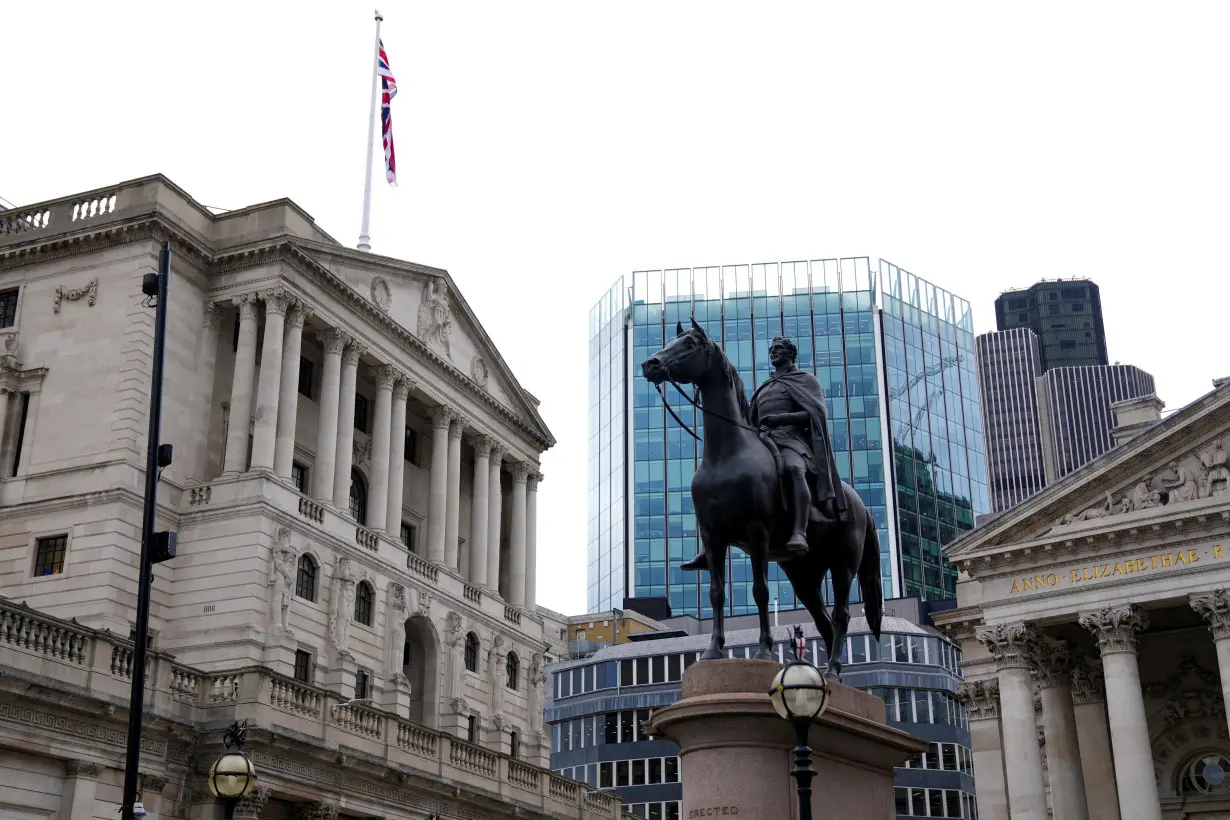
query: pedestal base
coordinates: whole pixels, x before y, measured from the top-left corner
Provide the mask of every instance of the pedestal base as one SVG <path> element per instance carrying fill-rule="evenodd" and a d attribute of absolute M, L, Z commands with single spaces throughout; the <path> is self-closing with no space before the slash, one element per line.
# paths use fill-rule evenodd
<path fill-rule="evenodd" d="M 263 664 L 280 675 L 293 676 L 295 651 L 298 647 L 298 642 L 293 632 L 287 628 L 276 626 L 271 628 L 267 636 L 263 654 Z"/>
<path fill-rule="evenodd" d="M 679 744 L 683 773 L 682 819 L 738 816 L 742 820 L 798 820 L 796 784 L 790 774 L 794 736 L 792 727 L 775 713 L 767 693 L 780 664 L 769 661 L 731 659 L 699 662 L 689 667 L 683 678 L 683 700 L 654 712 L 649 732 Z M 894 816 L 893 767 L 924 751 L 928 743 L 887 726 L 883 700 L 852 688 L 834 683 L 827 711 L 811 727 L 809 739 L 817 775 L 813 783 L 812 812 L 815 820 L 891 820 Z"/>

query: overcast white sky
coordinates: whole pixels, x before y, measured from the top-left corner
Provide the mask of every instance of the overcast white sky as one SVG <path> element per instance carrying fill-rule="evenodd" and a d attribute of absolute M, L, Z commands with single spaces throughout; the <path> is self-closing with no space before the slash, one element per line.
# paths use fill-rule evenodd
<path fill-rule="evenodd" d="M 400 90 L 392 108 L 401 186 L 393 191 L 377 177 L 372 232 L 375 252 L 447 268 L 524 386 L 537 396 L 559 444 L 545 455 L 540 502 L 539 602 L 568 614 L 585 610 L 586 326 L 588 309 L 614 280 L 634 269 L 865 255 L 883 257 L 971 301 L 978 332 L 994 329 L 993 299 L 1002 289 L 1052 277 L 1091 276 L 1101 285 L 1111 359 L 1141 366 L 1156 375 L 1159 394 L 1173 409 L 1209 390 L 1211 377 L 1230 375 L 1230 289 L 1226 253 L 1228 5 L 1216 3 L 890 3 L 863 4 L 682 2 L 382 2 L 384 41 Z M 204 204 L 232 208 L 287 195 L 341 242 L 354 244 L 359 226 L 374 24 L 368 2 L 82 2 L 7 3 L 0 26 L 0 196 L 20 205 L 162 171 Z"/>

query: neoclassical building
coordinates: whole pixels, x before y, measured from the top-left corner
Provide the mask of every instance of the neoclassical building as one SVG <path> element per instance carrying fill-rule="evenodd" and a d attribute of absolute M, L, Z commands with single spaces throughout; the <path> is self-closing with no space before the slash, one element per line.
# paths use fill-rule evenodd
<path fill-rule="evenodd" d="M 961 693 L 969 708 L 978 808 L 983 820 L 1142 820 L 1230 817 L 1230 743 L 1226 707 L 1230 678 L 1230 380 L 1221 379 L 1212 392 L 1160 420 L 1161 402 L 1151 396 L 1118 403 L 1117 447 L 956 542 L 947 551 L 960 573 L 957 609 L 934 616 L 938 624 L 962 641 L 966 678 Z"/>
<path fill-rule="evenodd" d="M 178 532 L 178 555 L 154 568 L 141 797 L 150 814 L 168 818 L 212 817 L 217 810 L 202 780 L 221 748 L 221 728 L 245 719 L 261 787 L 237 811 L 247 817 L 619 817 L 619 800 L 550 773 L 542 718 L 547 665 L 563 651 L 559 617 L 535 605 L 536 511 L 540 454 L 554 443 L 532 396 L 518 383 L 445 271 L 347 249 L 328 236 L 291 200 L 218 213 L 204 207 L 164 177 L 153 176 L 0 214 L 0 720 L 0 816 L 60 820 L 114 817 L 120 800 L 136 594 L 154 315 L 141 293 L 141 276 L 155 270 L 162 241 L 172 246 L 162 436 L 175 452 L 159 483 L 158 528 Z"/>

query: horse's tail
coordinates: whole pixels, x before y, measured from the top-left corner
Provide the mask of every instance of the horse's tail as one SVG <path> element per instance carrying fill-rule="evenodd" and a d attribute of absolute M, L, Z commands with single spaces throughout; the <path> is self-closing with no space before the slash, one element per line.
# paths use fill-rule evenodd
<path fill-rule="evenodd" d="M 873 634 L 879 639 L 883 612 L 883 591 L 881 579 L 879 542 L 874 520 L 868 514 L 866 525 L 866 531 L 858 574 L 859 585 L 864 604 L 864 615 Z"/>

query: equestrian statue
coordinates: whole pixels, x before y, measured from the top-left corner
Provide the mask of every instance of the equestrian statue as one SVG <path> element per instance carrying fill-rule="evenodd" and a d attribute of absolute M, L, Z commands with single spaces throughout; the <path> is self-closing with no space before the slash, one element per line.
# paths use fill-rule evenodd
<path fill-rule="evenodd" d="M 878 537 L 875 524 L 857 492 L 840 480 L 831 446 L 823 391 L 816 377 L 796 367 L 797 347 L 785 336 L 773 339 L 769 353 L 775 372 L 756 391 L 749 405 L 742 379 L 722 351 L 693 319 L 689 331 L 677 324 L 677 337 L 641 365 L 644 377 L 660 389 L 663 383 L 695 385 L 703 418 L 703 457 L 690 486 L 703 551 L 682 565 L 687 570 L 709 570 L 714 629 L 702 660 L 724 658 L 725 559 L 730 545 L 743 549 L 751 559 L 754 598 L 759 612 L 760 636 L 756 658 L 771 659 L 773 642 L 769 626 L 768 562 L 777 561 L 815 622 L 829 653 L 825 676 L 840 677 L 841 657 L 849 621 L 849 594 L 857 577 L 869 626 L 878 640 L 883 608 Z M 831 621 L 823 600 L 822 584 L 831 571 L 835 599 Z"/>

